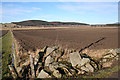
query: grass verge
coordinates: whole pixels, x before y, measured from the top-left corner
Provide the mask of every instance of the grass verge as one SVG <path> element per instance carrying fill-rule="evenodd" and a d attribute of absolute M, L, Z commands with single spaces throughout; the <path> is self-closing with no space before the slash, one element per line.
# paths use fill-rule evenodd
<path fill-rule="evenodd" d="M 94 74 L 93 74 L 89 76 L 84 76 L 81 78 L 109 78 L 114 72 L 118 72 L 120 70 L 120 66 L 116 65 L 116 66 L 109 68 L 100 70 Z"/>
<path fill-rule="evenodd" d="M 9 70 L 8 66 L 11 62 L 11 58 L 12 46 L 12 39 L 10 31 L 7 31 L 9 32 L 0 39 L 1 40 L 3 41 L 1 41 L 0 42 L 2 42 L 2 77 L 9 77 Z"/>

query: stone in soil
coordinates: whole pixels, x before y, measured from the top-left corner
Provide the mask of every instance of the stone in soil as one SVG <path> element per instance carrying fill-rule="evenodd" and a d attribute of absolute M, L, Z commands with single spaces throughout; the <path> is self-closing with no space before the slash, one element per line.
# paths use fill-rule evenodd
<path fill-rule="evenodd" d="M 87 72 L 94 72 L 94 68 L 88 63 L 86 65 L 81 67 L 81 69 Z"/>
<path fill-rule="evenodd" d="M 78 52 L 72 52 L 74 53 L 70 53 L 69 56 L 70 57 L 70 61 L 73 67 L 74 66 L 79 65 L 81 60 L 81 57 Z"/>
<path fill-rule="evenodd" d="M 37 78 L 51 78 L 51 76 L 46 72 L 42 69 L 40 73 L 38 74 Z"/>
<path fill-rule="evenodd" d="M 48 65 L 54 61 L 54 60 L 50 55 L 46 58 L 45 62 L 45 66 L 50 66 Z"/>
<path fill-rule="evenodd" d="M 54 69 L 53 74 L 56 78 L 61 78 L 62 75 L 60 74 L 58 70 L 55 70 Z"/>

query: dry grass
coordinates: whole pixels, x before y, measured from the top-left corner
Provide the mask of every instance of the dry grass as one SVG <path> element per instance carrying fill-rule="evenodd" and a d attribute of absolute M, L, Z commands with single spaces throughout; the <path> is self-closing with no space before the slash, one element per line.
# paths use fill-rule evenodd
<path fill-rule="evenodd" d="M 97 59 L 102 58 L 103 55 L 107 54 L 110 50 L 111 49 L 98 49 L 96 50 L 92 49 L 85 49 L 85 50 L 81 52 L 84 53 L 85 53 L 90 56 Z"/>
<path fill-rule="evenodd" d="M 118 72 L 120 70 L 120 66 L 117 65 L 111 68 L 104 69 L 100 70 L 94 74 L 93 74 L 90 76 L 83 76 L 83 78 L 109 78 L 114 72 Z"/>
<path fill-rule="evenodd" d="M 70 28 L 68 27 L 29 27 L 27 28 L 11 28 L 14 30 L 23 30 L 36 29 L 52 29 L 65 28 Z"/>

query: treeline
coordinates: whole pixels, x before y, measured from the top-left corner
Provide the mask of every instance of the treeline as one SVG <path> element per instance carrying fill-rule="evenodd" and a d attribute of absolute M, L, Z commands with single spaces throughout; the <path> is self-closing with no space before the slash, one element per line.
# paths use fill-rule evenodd
<path fill-rule="evenodd" d="M 106 24 L 106 26 L 120 26 L 120 24 Z"/>
<path fill-rule="evenodd" d="M 112 26 L 120 26 L 120 24 L 102 24 L 100 25 L 90 25 L 92 26 L 101 27 Z"/>

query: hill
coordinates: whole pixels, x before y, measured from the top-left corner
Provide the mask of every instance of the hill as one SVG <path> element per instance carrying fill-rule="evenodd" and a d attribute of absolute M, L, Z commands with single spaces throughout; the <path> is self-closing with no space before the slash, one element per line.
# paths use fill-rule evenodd
<path fill-rule="evenodd" d="M 23 26 L 35 26 L 48 25 L 56 25 L 54 26 L 61 25 L 90 25 L 85 23 L 71 22 L 51 22 L 40 20 L 28 20 L 26 21 L 17 22 L 13 22 L 11 23 Z"/>
<path fill-rule="evenodd" d="M 117 23 L 105 24 L 108 26 L 120 26 L 120 22 L 115 22 Z"/>
<path fill-rule="evenodd" d="M 11 22 L 18 25 L 27 26 L 34 26 L 45 25 L 46 23 L 46 25 L 50 24 L 46 21 L 38 20 L 26 20 L 28 21 L 15 22 Z"/>

